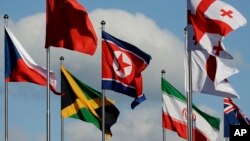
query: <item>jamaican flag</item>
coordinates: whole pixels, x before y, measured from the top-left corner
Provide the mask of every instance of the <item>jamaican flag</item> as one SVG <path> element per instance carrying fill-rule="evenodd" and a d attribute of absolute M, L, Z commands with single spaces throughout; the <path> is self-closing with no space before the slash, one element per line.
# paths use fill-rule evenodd
<path fill-rule="evenodd" d="M 77 119 L 94 124 L 95 126 L 101 130 L 102 130 L 102 97 L 101 93 L 88 86 L 79 80 L 75 77 L 63 66 L 61 66 L 61 87 L 63 94 L 61 100 L 61 113 L 63 118 L 73 118 Z M 105 98 L 105 133 L 108 138 L 112 135 L 110 129 L 113 124 L 115 124 L 119 115 L 119 111 L 109 99 Z"/>

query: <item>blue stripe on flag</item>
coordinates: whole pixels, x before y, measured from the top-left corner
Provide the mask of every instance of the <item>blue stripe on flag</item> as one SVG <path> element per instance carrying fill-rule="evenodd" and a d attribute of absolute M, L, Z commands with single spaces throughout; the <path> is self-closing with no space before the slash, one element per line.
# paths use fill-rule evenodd
<path fill-rule="evenodd" d="M 102 31 L 102 39 L 113 42 L 114 43 L 119 47 L 120 47 L 138 56 L 139 56 L 140 59 L 144 59 L 142 60 L 147 63 L 148 64 L 149 64 L 151 57 L 150 55 L 144 52 L 135 46 L 131 44 L 121 40 L 111 35 L 104 31 Z"/>
<path fill-rule="evenodd" d="M 19 53 L 16 48 L 15 44 L 12 40 L 10 36 L 7 31 L 7 29 L 5 29 L 5 78 L 8 78 L 10 75 L 12 70 L 14 70 L 16 66 L 17 62 L 17 60 L 21 58 L 20 54 Z"/>
<path fill-rule="evenodd" d="M 146 98 L 144 94 L 143 95 L 135 99 L 131 104 L 131 108 L 133 109 L 138 105 L 145 100 L 146 100 Z"/>
<path fill-rule="evenodd" d="M 134 88 L 129 87 L 124 85 L 123 84 L 118 82 L 114 80 L 102 80 L 102 89 L 113 90 L 120 93 L 127 95 L 131 97 L 134 97 L 135 99 L 136 95 L 136 89 Z"/>

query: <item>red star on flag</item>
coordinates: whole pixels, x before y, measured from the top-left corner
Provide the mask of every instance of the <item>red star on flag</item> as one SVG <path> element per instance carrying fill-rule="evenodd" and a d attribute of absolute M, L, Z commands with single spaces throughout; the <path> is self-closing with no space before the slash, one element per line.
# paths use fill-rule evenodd
<path fill-rule="evenodd" d="M 129 66 L 131 65 L 123 61 L 123 54 L 119 54 L 121 55 L 117 58 L 118 66 L 118 67 L 116 71 L 120 71 L 124 76 L 125 74 L 125 70 L 124 69 Z"/>

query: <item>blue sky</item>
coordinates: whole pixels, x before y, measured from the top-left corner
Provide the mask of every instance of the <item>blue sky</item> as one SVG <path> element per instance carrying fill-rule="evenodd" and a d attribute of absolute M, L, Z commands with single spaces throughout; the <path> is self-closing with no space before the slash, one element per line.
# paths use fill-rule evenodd
<path fill-rule="evenodd" d="M 116 101 L 116 104 L 121 113 L 117 123 L 112 127 L 113 135 L 111 141 L 123 141 L 127 140 L 134 141 L 143 140 L 147 141 L 160 140 L 162 132 L 161 125 L 161 108 L 160 73 L 161 69 L 166 69 L 166 78 L 181 91 L 184 92 L 184 33 L 183 29 L 186 25 L 186 1 L 174 0 L 170 1 L 162 0 L 105 0 L 96 0 L 88 1 L 80 0 L 79 2 L 85 6 L 89 13 L 99 38 L 100 36 L 100 24 L 101 20 L 106 20 L 106 31 L 137 46 L 148 53 L 152 55 L 152 60 L 147 69 L 143 72 L 144 80 L 144 92 L 148 99 L 134 110 L 130 109 L 131 98 L 113 92 L 107 91 L 107 95 Z M 32 84 L 20 84 L 14 83 L 9 85 L 9 131 L 10 141 L 45 141 L 46 106 L 45 97 L 46 88 Z M 0 16 L 2 17 L 6 13 L 10 16 L 9 23 L 9 27 L 16 36 L 33 59 L 40 65 L 45 66 L 45 51 L 44 47 L 45 25 L 45 1 L 19 0 L 3 0 L 0 6 Z M 248 24 L 231 33 L 224 39 L 224 44 L 227 49 L 235 59 L 225 62 L 230 66 L 237 67 L 240 72 L 229 79 L 232 85 L 242 98 L 234 100 L 243 111 L 250 116 L 249 102 L 250 96 L 248 93 L 249 89 L 250 71 L 250 61 L 248 45 L 250 34 L 250 28 Z M 51 67 L 59 79 L 59 58 L 61 55 L 65 56 L 65 66 L 76 76 L 86 83 L 100 91 L 100 43 L 96 53 L 93 57 L 65 50 L 51 48 Z M 96 141 L 101 139 L 101 132 L 91 125 L 72 119 L 65 119 L 65 140 L 70 141 L 91 140 Z M 194 102 L 206 111 L 219 117 L 223 117 L 223 98 L 200 94 L 194 94 Z M 51 93 L 51 113 L 52 141 L 60 141 L 60 98 Z M 233 6 L 245 16 L 248 21 L 250 18 L 250 0 L 223 0 Z M 2 80 L 0 95 L 0 140 L 3 140 L 4 130 L 4 84 Z M 3 50 L 3 19 L 0 19 L 0 40 L 1 46 L 0 57 L 4 59 Z M 175 133 L 169 132 L 168 136 L 171 141 L 181 141 Z M 4 72 L 1 68 L 0 74 L 1 79 L 4 80 Z M 0 64 L 3 69 L 3 59 L 0 59 Z"/>

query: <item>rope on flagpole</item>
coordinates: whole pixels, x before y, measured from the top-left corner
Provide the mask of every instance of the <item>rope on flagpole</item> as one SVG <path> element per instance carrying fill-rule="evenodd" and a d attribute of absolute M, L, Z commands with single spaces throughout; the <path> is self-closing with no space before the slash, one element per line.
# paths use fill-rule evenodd
<path fill-rule="evenodd" d="M 64 141 L 64 119 L 60 113 L 61 117 L 61 141 Z M 60 58 L 60 66 L 63 66 L 64 61 L 64 57 L 62 55 Z M 61 84 L 61 92 L 62 90 L 62 82 Z M 61 108 L 62 106 L 62 99 L 61 101 Z M 61 81 L 62 81 L 62 80 L 61 79 Z"/>
<path fill-rule="evenodd" d="M 8 82 L 5 81 L 5 141 L 8 141 Z M 9 17 L 6 13 L 3 18 L 4 18 L 4 26 L 7 27 L 8 25 L 8 19 Z"/>
<path fill-rule="evenodd" d="M 105 90 L 102 89 L 102 141 L 105 141 Z M 105 25 L 106 23 L 103 19 L 101 22 L 101 31 L 104 31 Z M 102 59 L 102 54 L 101 57 Z"/>

